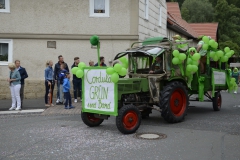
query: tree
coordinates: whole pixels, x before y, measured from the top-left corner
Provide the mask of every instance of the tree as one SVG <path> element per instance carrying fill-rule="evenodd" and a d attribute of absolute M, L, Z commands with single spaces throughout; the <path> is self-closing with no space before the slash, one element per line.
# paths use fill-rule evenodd
<path fill-rule="evenodd" d="M 223 48 L 228 45 L 228 47 L 229 47 L 234 50 L 237 55 L 240 51 L 240 17 L 240 8 L 237 8 L 235 5 L 231 4 L 229 5 L 227 1 L 225 0 L 218 0 L 217 4 L 215 8 L 215 21 L 219 23 L 218 30 L 219 28 L 219 47 L 222 48 Z"/>
<path fill-rule="evenodd" d="M 188 22 L 190 23 L 207 22 L 212 22 L 214 18 L 214 8 L 213 8 L 211 3 L 207 0 L 185 0 L 182 5 L 181 9 L 181 13 L 183 18 L 184 19 Z"/>

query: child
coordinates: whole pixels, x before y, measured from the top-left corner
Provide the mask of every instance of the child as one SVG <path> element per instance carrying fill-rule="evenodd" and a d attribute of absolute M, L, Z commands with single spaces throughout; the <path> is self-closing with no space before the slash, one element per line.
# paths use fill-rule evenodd
<path fill-rule="evenodd" d="M 65 109 L 69 109 L 74 108 L 72 105 L 70 91 L 70 80 L 69 82 L 70 77 L 70 73 L 68 72 L 66 72 L 65 75 L 65 77 L 63 81 L 63 87 L 64 97 L 66 98 L 65 105 Z"/>
<path fill-rule="evenodd" d="M 94 62 L 90 60 L 89 63 L 90 68 L 92 66 L 94 66 Z"/>
<path fill-rule="evenodd" d="M 59 102 L 56 104 L 59 105 L 63 104 L 63 101 L 65 98 L 64 94 L 63 93 L 63 80 L 65 76 L 65 73 L 68 71 L 65 69 L 66 67 L 65 63 L 64 63 L 60 65 L 60 69 L 58 77 L 59 77 L 60 83 L 60 93 L 59 91 L 60 97 Z M 63 100 L 63 95 L 64 97 L 64 98 Z"/>

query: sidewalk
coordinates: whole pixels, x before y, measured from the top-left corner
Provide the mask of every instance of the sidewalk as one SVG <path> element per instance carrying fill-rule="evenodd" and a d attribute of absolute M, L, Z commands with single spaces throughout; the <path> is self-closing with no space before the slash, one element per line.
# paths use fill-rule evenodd
<path fill-rule="evenodd" d="M 45 107 L 44 100 L 45 99 L 42 98 L 38 99 L 24 99 L 23 104 L 22 112 L 23 111 L 27 110 L 31 110 L 33 111 L 39 109 L 44 109 L 44 111 L 40 114 L 43 115 L 59 115 L 57 114 L 63 115 L 68 114 L 66 115 L 73 114 L 81 114 L 81 102 L 73 103 L 73 105 L 76 108 L 70 109 L 64 109 L 64 105 L 56 105 L 54 100 L 54 106 L 52 107 Z M 11 100 L 9 99 L 7 100 L 0 100 L 0 111 L 8 111 L 11 106 Z M 21 113 L 21 111 L 17 112 L 20 113 Z M 73 102 L 73 98 L 72 101 Z M 15 113 L 14 111 L 13 113 Z"/>

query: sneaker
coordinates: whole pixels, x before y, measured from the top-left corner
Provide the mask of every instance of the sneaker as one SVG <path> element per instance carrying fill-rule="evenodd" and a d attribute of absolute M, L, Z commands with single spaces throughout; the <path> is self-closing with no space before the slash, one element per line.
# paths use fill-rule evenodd
<path fill-rule="evenodd" d="M 237 91 L 234 91 L 234 94 L 237 94 Z"/>
<path fill-rule="evenodd" d="M 73 106 L 69 106 L 69 109 L 76 108 Z"/>
<path fill-rule="evenodd" d="M 15 110 L 16 108 L 17 107 L 12 107 L 8 110 Z"/>
<path fill-rule="evenodd" d="M 45 104 L 45 107 L 50 107 L 50 105 L 49 104 Z"/>
<path fill-rule="evenodd" d="M 70 109 L 70 107 L 66 106 L 68 107 L 65 106 L 65 109 Z"/>
<path fill-rule="evenodd" d="M 18 107 L 15 109 L 16 111 L 21 110 L 21 107 Z"/>
<path fill-rule="evenodd" d="M 52 104 L 49 106 L 53 107 L 55 105 Z"/>
<path fill-rule="evenodd" d="M 56 103 L 59 103 L 60 99 L 57 99 Z"/>
<path fill-rule="evenodd" d="M 57 105 L 63 105 L 63 102 L 59 102 L 57 103 L 55 104 Z"/>
<path fill-rule="evenodd" d="M 77 103 L 77 99 L 76 100 L 75 98 L 74 103 Z"/>

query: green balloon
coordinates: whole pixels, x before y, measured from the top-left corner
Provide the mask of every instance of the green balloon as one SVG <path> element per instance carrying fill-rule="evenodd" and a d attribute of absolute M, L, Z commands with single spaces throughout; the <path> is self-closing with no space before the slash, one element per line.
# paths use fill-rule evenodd
<path fill-rule="evenodd" d="M 192 65 L 192 72 L 196 72 L 198 69 L 199 68 L 195 65 Z"/>
<path fill-rule="evenodd" d="M 192 59 L 190 57 L 189 59 L 188 57 L 187 62 L 188 65 L 192 63 Z"/>
<path fill-rule="evenodd" d="M 215 41 L 212 39 L 211 39 L 208 44 L 212 47 L 215 45 Z"/>
<path fill-rule="evenodd" d="M 226 55 L 221 58 L 221 62 L 227 62 L 228 61 L 228 57 Z"/>
<path fill-rule="evenodd" d="M 186 59 L 186 55 L 182 53 L 183 54 L 179 54 L 178 58 L 181 60 L 185 60 Z"/>
<path fill-rule="evenodd" d="M 225 56 L 227 56 L 229 59 L 232 55 L 232 53 L 230 52 L 226 53 Z"/>
<path fill-rule="evenodd" d="M 216 55 L 219 57 L 223 57 L 224 55 L 224 53 L 220 50 L 216 52 Z"/>
<path fill-rule="evenodd" d="M 113 83 L 117 83 L 119 79 L 119 75 L 117 73 L 113 73 L 111 76 L 111 80 Z"/>
<path fill-rule="evenodd" d="M 178 57 L 174 57 L 172 60 L 172 63 L 175 65 L 179 64 L 180 61 Z"/>
<path fill-rule="evenodd" d="M 218 48 L 218 44 L 219 43 L 215 42 L 213 48 L 216 49 Z"/>
<path fill-rule="evenodd" d="M 197 61 L 192 61 L 192 65 L 198 66 L 199 64 L 199 62 Z"/>
<path fill-rule="evenodd" d="M 83 69 L 83 67 L 86 67 L 86 64 L 84 62 L 80 62 L 78 65 L 78 68 Z"/>
<path fill-rule="evenodd" d="M 122 66 L 127 69 L 128 68 L 128 64 L 127 63 L 123 63 Z"/>
<path fill-rule="evenodd" d="M 76 72 L 76 76 L 79 78 L 82 78 L 84 74 L 83 72 L 84 71 L 80 69 Z"/>
<path fill-rule="evenodd" d="M 194 53 L 196 54 L 193 54 L 192 59 L 196 61 L 200 59 L 201 57 L 202 56 L 198 53 Z"/>
<path fill-rule="evenodd" d="M 234 50 L 230 50 L 232 55 L 234 54 Z"/>
<path fill-rule="evenodd" d="M 115 71 L 113 67 L 110 67 L 106 69 L 106 71 L 108 75 L 113 75 L 111 74 L 115 73 Z"/>
<path fill-rule="evenodd" d="M 90 39 L 90 43 L 94 46 L 98 45 L 99 41 L 99 37 L 97 35 L 93 35 Z"/>
<path fill-rule="evenodd" d="M 201 47 L 205 50 L 209 49 L 208 48 L 208 44 L 203 44 L 203 47 Z"/>
<path fill-rule="evenodd" d="M 229 47 L 225 47 L 224 49 L 225 53 L 227 53 L 231 50 L 230 49 Z"/>
<path fill-rule="evenodd" d="M 119 59 L 122 63 L 126 63 L 127 62 L 127 58 L 126 57 L 122 57 Z"/>
<path fill-rule="evenodd" d="M 214 61 L 218 61 L 219 59 L 217 55 L 216 54 L 213 58 Z"/>
<path fill-rule="evenodd" d="M 203 39 L 204 43 L 208 44 L 209 42 L 209 38 L 207 36 L 203 36 L 202 41 Z"/>
<path fill-rule="evenodd" d="M 192 70 L 192 65 L 187 65 L 186 70 L 189 72 L 193 71 Z"/>
<path fill-rule="evenodd" d="M 212 59 L 215 55 L 215 52 L 213 51 L 210 52 L 210 56 Z"/>
<path fill-rule="evenodd" d="M 173 53 L 174 57 L 178 57 L 179 55 L 179 51 L 178 50 L 174 50 Z"/>
<path fill-rule="evenodd" d="M 118 64 L 115 64 L 113 68 L 114 68 L 115 71 L 119 73 L 120 72 L 122 68 L 121 64 L 117 63 Z"/>
<path fill-rule="evenodd" d="M 72 74 L 74 74 L 75 75 L 79 68 L 77 67 L 73 67 L 71 70 Z"/>
<path fill-rule="evenodd" d="M 122 68 L 120 72 L 119 73 L 120 76 L 124 76 L 128 73 L 127 72 L 126 68 Z"/>

